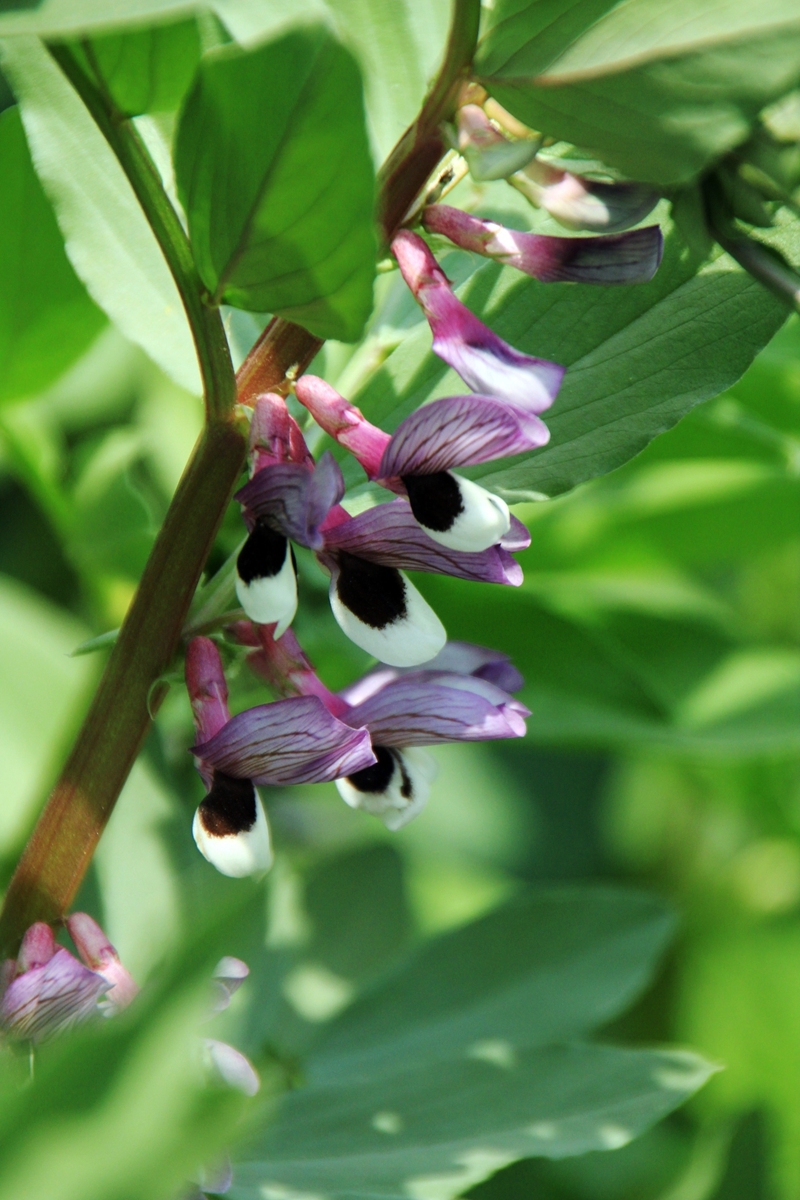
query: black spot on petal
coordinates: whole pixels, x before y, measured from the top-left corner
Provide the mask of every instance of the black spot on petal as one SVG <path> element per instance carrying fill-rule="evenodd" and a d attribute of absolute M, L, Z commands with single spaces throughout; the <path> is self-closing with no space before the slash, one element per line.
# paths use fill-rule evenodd
<path fill-rule="evenodd" d="M 252 828 L 256 821 L 257 812 L 255 790 L 251 780 L 234 778 L 219 771 L 215 771 L 211 790 L 199 807 L 199 813 L 201 824 L 208 834 L 217 837 L 230 836 L 245 832 Z"/>
<path fill-rule="evenodd" d="M 423 526 L 437 532 L 446 532 L 451 529 L 456 519 L 465 509 L 457 480 L 448 470 L 428 475 L 409 475 L 401 477 L 406 488 L 414 517 Z"/>
<path fill-rule="evenodd" d="M 287 552 L 288 544 L 286 537 L 274 530 L 259 518 L 237 558 L 237 571 L 240 579 L 246 585 L 258 578 L 269 578 L 278 574 L 284 564 Z"/>
<path fill-rule="evenodd" d="M 377 759 L 375 763 L 347 777 L 348 781 L 360 792 L 376 794 L 385 792 L 391 782 L 395 769 L 395 757 L 389 749 L 381 746 L 372 746 Z"/>
<path fill-rule="evenodd" d="M 375 629 L 381 629 L 406 616 L 406 587 L 400 572 L 395 568 L 373 563 L 342 551 L 337 555 L 340 571 L 336 586 L 337 594 L 343 605 L 365 624 Z"/>

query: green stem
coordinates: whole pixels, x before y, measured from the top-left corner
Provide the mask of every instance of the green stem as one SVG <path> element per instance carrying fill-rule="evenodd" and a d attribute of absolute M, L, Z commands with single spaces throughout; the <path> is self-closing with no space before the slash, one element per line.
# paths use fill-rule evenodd
<path fill-rule="evenodd" d="M 205 289 L 195 266 L 190 244 L 173 205 L 165 191 L 159 174 L 139 134 L 132 122 L 116 110 L 111 102 L 85 73 L 69 48 L 64 45 L 51 45 L 49 51 L 78 93 L 120 162 L 165 256 L 182 300 L 193 336 L 200 369 L 208 418 L 224 418 L 230 414 L 236 401 L 235 379 L 224 329 L 218 308 L 207 302 Z M 87 55 L 91 61 L 91 45 L 86 45 Z"/>
<path fill-rule="evenodd" d="M 416 120 L 404 133 L 388 157 L 378 176 L 379 188 L 378 220 L 387 245 L 446 150 L 440 124 L 453 115 L 461 85 L 468 78 L 478 38 L 481 6 L 480 0 L 454 0 L 453 15 L 444 61 Z"/>

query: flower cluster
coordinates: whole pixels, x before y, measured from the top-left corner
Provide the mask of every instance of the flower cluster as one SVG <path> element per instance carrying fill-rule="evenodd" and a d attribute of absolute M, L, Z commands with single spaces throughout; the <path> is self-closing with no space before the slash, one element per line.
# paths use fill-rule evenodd
<path fill-rule="evenodd" d="M 345 490 L 341 469 L 328 451 L 315 461 L 282 396 L 263 394 L 254 405 L 250 433 L 250 479 L 237 494 L 248 534 L 236 562 L 236 594 L 247 618 L 228 632 L 249 649 L 248 662 L 281 698 L 230 717 L 222 662 L 214 641 L 197 637 L 187 649 L 186 678 L 199 736 L 192 752 L 208 793 L 194 816 L 194 835 L 201 852 L 223 873 L 237 877 L 269 868 L 273 856 L 260 785 L 334 781 L 345 801 L 398 828 L 418 812 L 427 798 L 435 768 L 424 747 L 438 742 L 523 736 L 527 711 L 511 694 L 522 682 L 503 655 L 448 641 L 445 629 L 406 571 L 439 573 L 470 581 L 518 586 L 523 574 L 512 553 L 528 546 L 530 535 L 501 498 L 462 474 L 460 470 L 544 447 L 550 436 L 542 417 L 555 401 L 566 369 L 557 363 L 521 352 L 498 337 L 461 302 L 423 235 L 405 227 L 390 245 L 400 271 L 431 327 L 433 351 L 463 379 L 465 391 L 426 403 L 390 434 L 369 422 L 357 407 L 321 378 L 305 375 L 294 383 L 296 397 L 323 430 L 358 461 L 369 479 L 395 496 L 354 515 L 342 506 Z M 430 204 L 419 216 L 419 228 L 544 281 L 631 284 L 651 278 L 660 263 L 663 239 L 657 225 L 620 232 L 649 212 L 658 197 L 637 185 L 592 182 L 539 162 L 535 138 L 508 139 L 476 104 L 460 108 L 452 139 L 477 178 L 505 178 L 564 223 L 606 235 L 577 238 L 520 233 L 443 204 Z M 368 676 L 335 695 L 317 677 L 290 629 L 299 603 L 295 546 L 311 551 L 328 575 L 331 612 L 345 634 L 380 663 Z"/>

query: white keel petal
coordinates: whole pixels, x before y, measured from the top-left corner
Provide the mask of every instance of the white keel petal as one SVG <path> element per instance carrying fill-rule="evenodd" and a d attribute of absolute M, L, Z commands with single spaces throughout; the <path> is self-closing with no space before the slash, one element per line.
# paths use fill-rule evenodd
<path fill-rule="evenodd" d="M 336 780 L 336 786 L 341 796 L 350 807 L 368 812 L 378 817 L 392 831 L 398 830 L 416 816 L 426 804 L 430 793 L 430 788 L 439 768 L 430 754 L 418 747 L 388 750 L 379 746 L 379 761 L 374 768 L 367 768 L 353 776 Z"/>
<path fill-rule="evenodd" d="M 330 601 L 334 616 L 344 633 L 356 644 L 383 663 L 402 667 L 419 665 L 429 661 L 443 648 L 447 640 L 446 630 L 437 615 L 402 571 L 398 573 L 404 584 L 404 614 L 379 627 L 369 624 L 358 616 L 342 602 L 337 589 L 337 576 L 331 578 Z"/>
<path fill-rule="evenodd" d="M 195 841 L 201 853 L 220 873 L 233 878 L 241 878 L 267 871 L 274 862 L 269 828 L 262 802 L 257 790 L 254 788 L 256 804 L 255 822 L 247 829 L 220 835 L 211 831 L 203 821 L 202 806 L 195 813 L 192 830 Z"/>

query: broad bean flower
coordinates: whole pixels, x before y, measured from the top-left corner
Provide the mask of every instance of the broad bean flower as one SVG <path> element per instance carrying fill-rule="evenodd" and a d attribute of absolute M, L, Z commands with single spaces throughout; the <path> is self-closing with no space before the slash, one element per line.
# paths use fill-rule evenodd
<path fill-rule="evenodd" d="M 196 638 L 189 644 L 186 660 L 186 680 L 199 740 L 191 749 L 208 792 L 195 814 L 192 832 L 202 855 L 224 875 L 240 877 L 266 871 L 272 864 L 271 838 L 263 804 L 256 785 L 328 781 L 371 764 L 375 760 L 366 728 L 355 729 L 335 718 L 315 696 L 300 696 L 260 705 L 231 718 L 227 704 L 228 694 L 219 651 L 209 638 Z"/>

